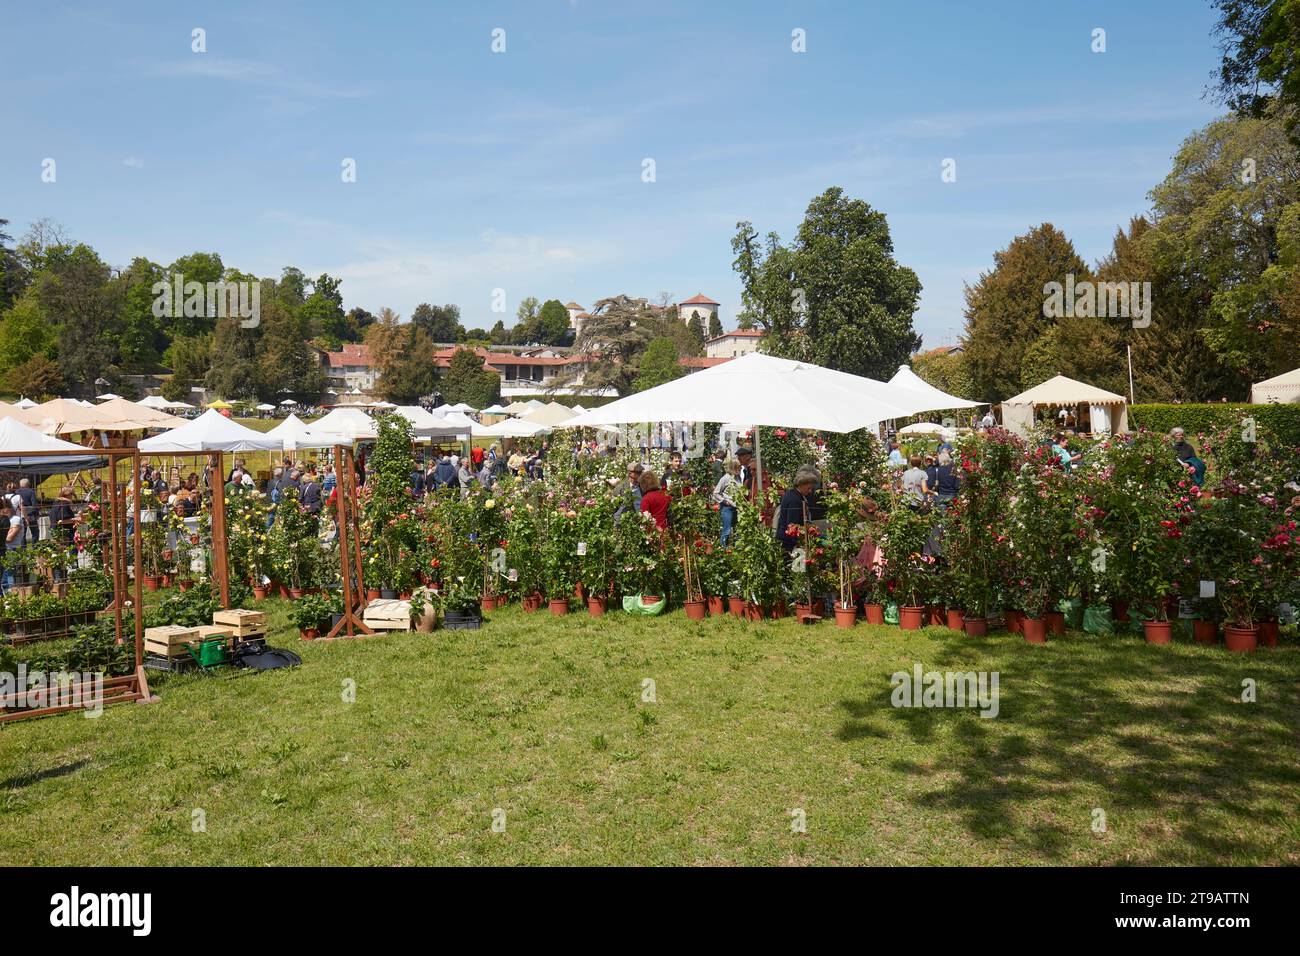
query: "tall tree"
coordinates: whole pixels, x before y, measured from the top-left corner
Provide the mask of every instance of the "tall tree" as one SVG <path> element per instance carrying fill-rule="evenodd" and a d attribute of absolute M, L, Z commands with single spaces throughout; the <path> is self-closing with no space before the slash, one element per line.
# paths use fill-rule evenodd
<path fill-rule="evenodd" d="M 465 331 L 460 324 L 460 308 L 453 304 L 434 306 L 427 303 L 420 303 L 412 313 L 412 323 L 424 329 L 434 343 L 452 343 L 462 341 Z"/>
<path fill-rule="evenodd" d="M 310 343 L 310 320 L 302 310 L 296 310 L 281 301 L 272 298 L 262 307 L 261 323 L 258 327 L 256 385 L 257 396 L 264 401 L 274 402 L 289 394 L 304 402 L 315 402 L 324 390 L 325 377 Z"/>
<path fill-rule="evenodd" d="M 634 386 L 635 391 L 643 391 L 672 381 L 684 374 L 684 370 L 678 363 L 678 349 L 672 338 L 660 337 L 650 341 L 640 359 Z"/>
<path fill-rule="evenodd" d="M 1036 343 L 1054 324 L 1044 317 L 1045 285 L 1050 282 L 1064 283 L 1071 273 L 1077 282 L 1089 279 L 1091 274 L 1067 237 L 1048 222 L 1015 239 L 1006 248 L 994 254 L 994 269 L 981 275 L 975 284 L 966 288 L 965 364 L 972 391 L 970 399 L 997 402 L 1040 382 L 1046 367 L 1053 366 L 1060 349 L 1049 349 L 1053 342 Z M 1034 359 L 1034 367 L 1027 373 L 1028 358 Z"/>
<path fill-rule="evenodd" d="M 719 337 L 723 334 L 723 327 L 717 312 L 715 311 L 710 314 L 708 325 L 708 338 L 711 339 Z"/>
<path fill-rule="evenodd" d="M 1214 0 L 1220 15 L 1217 31 L 1222 39 L 1222 59 L 1219 72 L 1219 93 L 1234 110 L 1259 118 L 1280 107 L 1287 118 L 1287 126 L 1293 136 L 1298 133 L 1297 120 L 1300 116 L 1300 0 Z"/>
<path fill-rule="evenodd" d="M 10 247 L 11 237 L 4 229 L 9 220 L 0 219 L 0 312 L 11 306 L 21 294 L 28 281 L 28 273 L 16 250 Z"/>
<path fill-rule="evenodd" d="M 483 359 L 472 350 L 463 348 L 455 350 L 440 387 L 441 394 L 446 401 L 453 404 L 464 402 L 476 408 L 484 408 L 496 402 L 500 396 L 500 377 L 495 373 L 485 369 Z"/>
<path fill-rule="evenodd" d="M 862 200 L 847 198 L 837 186 L 812 199 L 792 247 L 784 247 L 775 233 L 768 234 L 765 248 L 760 248 L 757 233 L 748 222 L 739 223 L 732 245 L 736 255 L 734 267 L 742 279 L 742 324 L 766 329 L 765 348 L 777 354 L 809 360 L 827 367 L 878 378 L 889 378 L 921 343 L 911 324 L 922 287 L 914 271 L 896 262 L 886 217 Z"/>
<path fill-rule="evenodd" d="M 111 270 L 89 246 L 79 244 L 73 247 L 57 247 L 50 255 L 34 286 L 38 302 L 45 315 L 57 317 L 60 324 L 59 341 L 59 363 L 66 383 L 80 395 L 93 394 L 95 380 L 116 371 L 119 338 L 117 323 L 121 286 L 110 282 Z"/>

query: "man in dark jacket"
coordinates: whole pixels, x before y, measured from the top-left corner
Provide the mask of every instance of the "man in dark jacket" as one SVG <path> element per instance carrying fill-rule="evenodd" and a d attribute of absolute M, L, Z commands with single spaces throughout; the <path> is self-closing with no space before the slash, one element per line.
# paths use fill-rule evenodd
<path fill-rule="evenodd" d="M 311 515 L 319 515 L 322 505 L 321 487 L 314 472 L 308 472 L 305 478 L 301 490 L 301 503 L 304 511 Z"/>
<path fill-rule="evenodd" d="M 449 458 L 440 454 L 434 472 L 435 487 L 440 489 L 449 485 L 458 487 L 457 470 L 452 464 Z"/>

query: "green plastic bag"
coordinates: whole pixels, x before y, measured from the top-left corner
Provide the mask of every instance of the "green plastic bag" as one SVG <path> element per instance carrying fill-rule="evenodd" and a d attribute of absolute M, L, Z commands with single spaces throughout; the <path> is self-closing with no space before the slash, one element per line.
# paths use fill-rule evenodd
<path fill-rule="evenodd" d="M 656 616 L 662 613 L 666 606 L 666 599 L 662 598 L 656 603 L 649 605 L 642 604 L 641 595 L 623 596 L 623 610 L 630 614 L 646 616 Z"/>
<path fill-rule="evenodd" d="M 1057 610 L 1063 614 L 1067 629 L 1080 630 L 1083 626 L 1084 609 L 1082 600 L 1078 598 L 1063 599 L 1058 603 Z"/>
<path fill-rule="evenodd" d="M 899 607 L 896 603 L 892 602 L 886 605 L 884 612 L 884 623 L 897 625 L 899 622 Z"/>
<path fill-rule="evenodd" d="M 1082 627 L 1085 633 L 1100 636 L 1114 636 L 1114 630 L 1110 606 L 1102 605 L 1100 606 L 1090 606 L 1084 609 L 1082 619 Z"/>

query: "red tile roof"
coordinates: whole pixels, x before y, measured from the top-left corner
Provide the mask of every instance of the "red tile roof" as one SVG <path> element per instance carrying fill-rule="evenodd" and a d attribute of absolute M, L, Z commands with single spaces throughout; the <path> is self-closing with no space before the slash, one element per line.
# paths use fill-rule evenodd
<path fill-rule="evenodd" d="M 687 368 L 700 369 L 713 367 L 732 360 L 732 357 L 700 357 L 690 356 L 678 358 L 678 365 Z"/>
<path fill-rule="evenodd" d="M 343 344 L 341 351 L 326 353 L 331 368 L 354 367 L 371 367 L 371 361 L 368 349 L 365 345 L 352 343 Z"/>
<path fill-rule="evenodd" d="M 711 342 L 718 341 L 729 338 L 762 338 L 767 334 L 763 331 L 755 330 L 737 329 L 719 336 L 717 336 L 706 341 Z"/>
<path fill-rule="evenodd" d="M 710 299 L 701 293 L 680 303 L 680 305 L 719 305 L 720 303 Z"/>

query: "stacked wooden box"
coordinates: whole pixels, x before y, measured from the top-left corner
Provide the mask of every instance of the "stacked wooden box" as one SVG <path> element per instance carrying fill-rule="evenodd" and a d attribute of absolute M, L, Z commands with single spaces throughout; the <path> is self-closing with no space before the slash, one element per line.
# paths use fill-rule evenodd
<path fill-rule="evenodd" d="M 219 628 L 229 634 L 238 643 L 252 639 L 265 637 L 267 632 L 267 620 L 264 612 L 241 609 L 230 609 L 213 612 L 213 629 Z"/>
<path fill-rule="evenodd" d="M 373 630 L 406 631 L 411 630 L 410 609 L 410 600 L 381 599 L 369 602 L 364 611 L 363 622 Z"/>
<path fill-rule="evenodd" d="M 200 640 L 199 628 L 180 625 L 165 625 L 145 629 L 145 653 L 167 658 L 183 657 L 189 655 L 189 645 Z"/>

